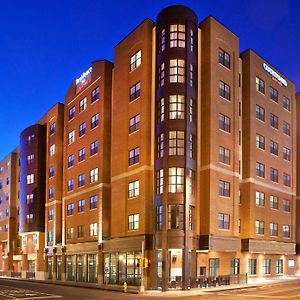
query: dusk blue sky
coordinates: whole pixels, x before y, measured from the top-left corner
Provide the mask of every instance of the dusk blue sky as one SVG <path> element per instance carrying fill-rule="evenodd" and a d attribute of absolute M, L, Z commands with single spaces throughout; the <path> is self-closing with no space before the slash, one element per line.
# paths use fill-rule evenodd
<path fill-rule="evenodd" d="M 0 121 L 1 142 L 0 147 L 0 160 L 18 145 L 20 132 L 29 125 L 33 124 L 44 115 L 44 113 L 58 101 L 63 102 L 64 96 L 71 82 L 87 68 L 93 60 L 106 59 L 113 61 L 114 46 L 146 18 L 155 19 L 160 10 L 169 5 L 182 4 L 191 7 L 197 14 L 200 22 L 211 14 L 240 37 L 240 51 L 252 48 L 296 84 L 298 92 L 300 88 L 300 0 L 198 0 L 182 1 L 160 0 L 125 0 L 121 1 L 111 0 L 16 0 L 1 2 L 0 17 L 0 98 L 1 102 Z"/>

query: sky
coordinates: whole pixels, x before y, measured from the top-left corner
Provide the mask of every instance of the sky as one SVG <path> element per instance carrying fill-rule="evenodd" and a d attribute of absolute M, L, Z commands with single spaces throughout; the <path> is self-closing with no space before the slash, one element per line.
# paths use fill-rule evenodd
<path fill-rule="evenodd" d="M 182 1 L 160 0 L 108 0 L 13 0 L 15 1 L 1 1 L 0 16 L 0 128 L 1 135 L 0 160 L 18 146 L 20 133 L 25 128 L 37 122 L 55 103 L 64 101 L 64 96 L 73 80 L 89 67 L 92 61 L 102 59 L 113 61 L 114 46 L 147 17 L 155 21 L 157 14 L 166 6 L 180 4 L 188 6 L 196 12 L 200 21 L 211 15 L 240 37 L 240 52 L 250 48 L 254 50 L 296 84 L 297 91 L 300 91 L 300 0 L 190 0 Z"/>

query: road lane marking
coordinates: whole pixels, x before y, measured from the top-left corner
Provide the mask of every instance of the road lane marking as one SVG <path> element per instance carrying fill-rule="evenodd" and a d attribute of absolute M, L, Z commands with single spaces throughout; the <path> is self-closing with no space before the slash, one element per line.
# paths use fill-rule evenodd
<path fill-rule="evenodd" d="M 264 295 L 247 294 L 234 294 L 234 296 L 239 297 L 246 297 L 244 298 L 250 297 L 261 298 L 278 299 L 284 299 L 288 298 L 285 296 L 280 296 Z M 218 293 L 218 295 L 225 296 L 232 296 L 232 294 L 226 293 Z"/>

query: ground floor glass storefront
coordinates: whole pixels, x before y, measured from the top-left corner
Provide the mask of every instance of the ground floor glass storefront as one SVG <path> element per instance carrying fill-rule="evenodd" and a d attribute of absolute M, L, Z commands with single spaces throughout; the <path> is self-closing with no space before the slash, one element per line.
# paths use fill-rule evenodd
<path fill-rule="evenodd" d="M 104 253 L 104 283 L 111 284 L 118 284 L 122 285 L 125 281 L 129 285 L 134 285 L 138 286 L 141 282 L 141 269 L 139 264 L 141 257 L 141 252 L 131 251 L 133 252 L 122 252 Z"/>

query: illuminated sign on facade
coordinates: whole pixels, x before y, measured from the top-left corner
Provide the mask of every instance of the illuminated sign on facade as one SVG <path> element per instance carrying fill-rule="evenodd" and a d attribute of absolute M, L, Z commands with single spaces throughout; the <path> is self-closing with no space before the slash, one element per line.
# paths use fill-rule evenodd
<path fill-rule="evenodd" d="M 86 70 L 86 71 L 81 74 L 79 78 L 77 78 L 75 82 L 76 82 L 76 93 L 80 92 L 87 84 L 91 82 L 91 79 L 92 67 L 91 67 Z"/>
<path fill-rule="evenodd" d="M 265 71 L 269 73 L 272 77 L 272 79 L 280 85 L 282 86 L 283 85 L 287 87 L 288 84 L 286 79 L 285 79 L 276 72 L 269 66 L 265 63 L 263 63 L 263 67 Z"/>

